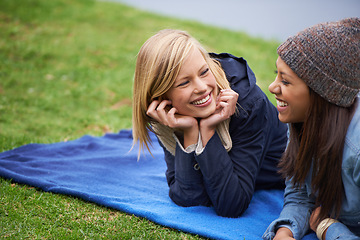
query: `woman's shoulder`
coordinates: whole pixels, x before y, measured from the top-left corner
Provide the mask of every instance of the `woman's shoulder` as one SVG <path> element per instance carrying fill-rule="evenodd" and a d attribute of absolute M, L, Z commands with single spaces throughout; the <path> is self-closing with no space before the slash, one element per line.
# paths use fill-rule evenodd
<path fill-rule="evenodd" d="M 221 54 L 210 53 L 210 56 L 220 62 L 221 66 L 224 71 L 231 88 L 239 94 L 238 102 L 245 104 L 246 102 L 253 103 L 260 99 L 267 99 L 266 94 L 257 86 L 256 82 L 256 78 L 254 73 L 250 67 L 245 59 L 241 57 L 237 57 L 231 54 L 227 53 L 219 53 Z"/>
<path fill-rule="evenodd" d="M 357 103 L 356 109 L 349 126 L 348 128 L 346 137 L 345 142 L 345 146 L 344 153 L 352 152 L 359 161 L 360 161 L 360 99 L 359 97 L 356 99 Z M 347 151 L 347 147 L 348 149 L 350 151 Z"/>
<path fill-rule="evenodd" d="M 360 93 L 356 99 L 356 106 L 355 111 L 349 126 L 348 128 L 347 137 L 348 138 L 356 140 L 359 140 L 357 142 L 359 146 L 360 144 Z"/>
<path fill-rule="evenodd" d="M 256 85 L 256 79 L 255 75 L 244 58 L 235 56 L 228 53 L 214 54 L 216 53 L 210 53 L 210 56 L 220 62 L 222 69 L 223 69 L 232 89 L 239 93 L 239 97 L 242 98 L 246 96 Z"/>

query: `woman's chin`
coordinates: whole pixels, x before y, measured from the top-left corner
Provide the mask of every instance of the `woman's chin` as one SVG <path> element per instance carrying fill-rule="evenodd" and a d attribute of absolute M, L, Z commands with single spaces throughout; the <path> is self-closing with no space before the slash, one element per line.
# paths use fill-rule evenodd
<path fill-rule="evenodd" d="M 204 107 L 197 107 L 193 106 L 189 107 L 186 109 L 177 108 L 177 114 L 183 115 L 186 116 L 190 116 L 199 119 L 207 118 L 213 114 L 214 114 L 216 110 L 216 106 L 211 104 L 211 105 Z"/>
<path fill-rule="evenodd" d="M 197 118 L 202 119 L 207 118 L 214 114 L 215 112 L 215 108 L 213 109 L 210 110 L 210 109 L 206 111 L 201 111 L 200 113 L 200 111 L 195 114 L 196 115 L 195 118 Z"/>

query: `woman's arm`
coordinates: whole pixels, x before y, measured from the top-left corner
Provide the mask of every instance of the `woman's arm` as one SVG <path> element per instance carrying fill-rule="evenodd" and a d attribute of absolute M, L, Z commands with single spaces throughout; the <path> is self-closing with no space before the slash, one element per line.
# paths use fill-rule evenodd
<path fill-rule="evenodd" d="M 315 204 L 315 198 L 311 195 L 309 196 L 307 187 L 305 183 L 301 188 L 295 188 L 289 179 L 286 183 L 286 187 L 284 195 L 284 206 L 279 218 L 272 222 L 267 229 L 263 236 L 263 239 L 273 239 L 273 237 L 277 235 L 277 230 L 283 227 L 290 229 L 295 239 L 300 239 L 306 234 L 309 229 L 309 219 Z"/>
<path fill-rule="evenodd" d="M 178 205 L 186 207 L 193 206 L 201 205 L 205 206 L 209 206 L 211 203 L 203 184 L 202 175 L 198 168 L 197 164 L 194 157 L 194 152 L 189 153 L 185 152 L 177 143 L 176 149 L 175 156 L 173 155 L 163 147 L 165 155 L 165 159 L 167 166 L 166 176 L 169 188 L 169 195 L 172 200 Z"/>
<path fill-rule="evenodd" d="M 347 227 L 347 226 L 340 222 L 334 219 L 327 218 L 319 222 L 317 220 L 320 209 L 320 207 L 317 207 L 312 213 L 310 219 L 310 227 L 317 235 L 319 239 L 324 240 L 328 239 L 349 240 L 359 240 L 360 238 L 350 231 Z M 329 233 L 327 235 L 327 233 L 329 229 Z"/>
<path fill-rule="evenodd" d="M 174 107 L 169 110 L 168 106 L 171 105 L 171 101 L 167 100 L 160 101 L 154 100 L 147 109 L 147 114 L 154 119 L 160 124 L 183 132 L 183 139 L 176 141 L 175 157 L 165 146 L 159 138 L 159 144 L 163 147 L 165 155 L 165 159 L 167 166 L 166 176 L 169 187 L 169 196 L 175 203 L 182 206 L 209 205 L 210 202 L 202 183 L 202 177 L 195 165 L 196 163 L 194 159 L 194 151 L 188 152 L 185 149 L 198 141 L 199 135 L 199 129 L 197 120 L 195 118 L 176 114 L 177 111 Z"/>
<path fill-rule="evenodd" d="M 264 158 L 271 142 L 271 137 L 269 133 L 271 128 L 276 128 L 276 126 L 270 126 L 272 121 L 268 121 L 267 110 L 268 105 L 265 103 L 263 98 L 259 98 L 256 102 L 251 103 L 251 111 L 245 112 L 240 106 L 238 115 L 234 115 L 231 120 L 231 124 L 230 134 L 233 142 L 231 151 L 228 153 L 222 145 L 220 138 L 216 132 L 209 141 L 201 154 L 195 156 L 195 160 L 199 163 L 200 169 L 203 175 L 204 183 L 206 190 L 217 213 L 222 216 L 231 217 L 237 217 L 243 213 L 247 208 L 250 202 L 254 192 L 256 179 Z"/>
<path fill-rule="evenodd" d="M 358 144 L 359 140 L 352 141 L 352 142 L 348 139 L 346 144 L 352 143 L 352 148 L 346 148 L 346 152 L 347 159 L 343 160 L 347 166 L 346 170 L 350 171 L 347 176 L 351 176 L 350 178 L 346 178 L 346 181 L 343 183 L 348 185 L 345 188 L 350 196 L 351 195 L 355 201 L 352 201 L 354 206 L 352 206 L 353 212 L 355 216 L 359 205 L 355 202 L 359 200 L 354 193 L 357 192 L 358 194 L 360 187 L 360 163 L 359 148 L 353 147 Z M 320 207 L 312 212 L 310 220 L 310 226 L 312 230 L 320 234 L 321 234 L 321 230 L 324 231 L 322 235 L 322 239 L 360 239 L 360 237 L 355 235 L 348 227 L 339 220 L 338 222 L 332 220 L 328 221 L 324 219 L 321 225 L 317 220 L 320 208 Z M 350 162 L 350 168 L 347 164 Z M 357 223 L 359 226 L 359 222 L 354 222 Z M 353 184 L 349 184 L 350 181 Z M 349 161 L 346 160 L 352 159 Z M 320 228 L 318 227 L 320 224 Z"/>
<path fill-rule="evenodd" d="M 161 124 L 169 127 L 173 129 L 177 129 L 181 130 L 184 134 L 184 138 L 183 147 L 186 148 L 191 145 L 196 143 L 198 138 L 199 130 L 197 120 L 193 117 L 176 114 L 178 109 L 172 107 L 169 111 L 168 109 L 171 104 L 170 100 L 157 101 L 159 100 L 154 100 L 149 106 L 147 110 L 147 115 L 149 116 Z"/>
<path fill-rule="evenodd" d="M 215 113 L 208 117 L 200 121 L 200 132 L 202 144 L 205 147 L 207 143 L 215 133 L 215 130 L 218 124 L 228 119 L 235 113 L 236 109 L 236 105 L 238 98 L 238 93 L 230 89 L 222 89 L 219 94 L 216 100 L 217 106 Z"/>

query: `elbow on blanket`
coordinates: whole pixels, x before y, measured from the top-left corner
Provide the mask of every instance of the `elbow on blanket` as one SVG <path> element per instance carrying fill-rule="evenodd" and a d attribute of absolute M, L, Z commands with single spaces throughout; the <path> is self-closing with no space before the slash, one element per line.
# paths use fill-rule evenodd
<path fill-rule="evenodd" d="M 241 198 L 238 203 L 232 202 L 228 202 L 221 204 L 220 204 L 216 207 L 215 208 L 217 215 L 224 217 L 232 218 L 236 218 L 242 215 L 248 207 L 250 203 L 251 199 L 252 198 Z"/>
<path fill-rule="evenodd" d="M 176 194 L 172 191 L 170 189 L 169 194 L 169 196 L 175 204 L 176 204 L 183 207 L 202 206 L 210 206 L 211 204 L 211 203 L 208 197 L 203 195 L 196 195 L 196 194 L 184 196 L 180 196 Z"/>
<path fill-rule="evenodd" d="M 217 215 L 221 216 L 222 217 L 232 218 L 236 218 L 242 215 L 243 213 L 246 209 L 246 208 L 241 209 L 241 208 L 238 209 L 232 208 L 226 211 L 216 211 Z"/>
<path fill-rule="evenodd" d="M 251 198 L 237 196 L 238 199 L 235 201 L 230 201 L 226 200 L 218 203 L 214 205 L 209 198 L 206 193 L 198 194 L 194 193 L 190 194 L 183 194 L 179 195 L 177 191 L 172 191 L 170 188 L 169 192 L 169 196 L 176 205 L 184 207 L 201 206 L 214 206 L 215 211 L 218 216 L 232 218 L 236 218 L 242 215 L 244 211 L 248 208 Z"/>

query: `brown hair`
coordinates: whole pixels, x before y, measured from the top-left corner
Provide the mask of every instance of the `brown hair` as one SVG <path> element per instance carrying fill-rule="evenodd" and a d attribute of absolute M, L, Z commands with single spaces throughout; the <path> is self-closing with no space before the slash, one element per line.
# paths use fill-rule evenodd
<path fill-rule="evenodd" d="M 280 172 L 285 177 L 291 179 L 295 187 L 301 187 L 310 171 L 312 166 L 311 186 L 314 192 L 317 193 L 316 206 L 321 206 L 321 209 L 318 220 L 319 221 L 325 218 L 330 214 L 330 217 L 337 218 L 339 214 L 341 207 L 343 195 L 343 186 L 341 173 L 343 152 L 347 130 L 351 120 L 355 104 L 347 108 L 338 106 L 327 101 L 310 89 L 310 94 L 311 104 L 304 123 L 294 123 L 290 124 L 290 134 L 289 143 L 279 165 L 281 168 Z"/>

